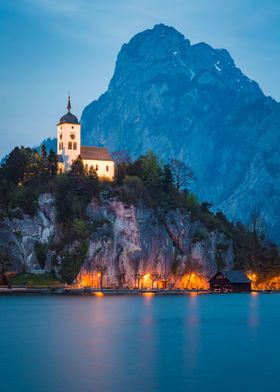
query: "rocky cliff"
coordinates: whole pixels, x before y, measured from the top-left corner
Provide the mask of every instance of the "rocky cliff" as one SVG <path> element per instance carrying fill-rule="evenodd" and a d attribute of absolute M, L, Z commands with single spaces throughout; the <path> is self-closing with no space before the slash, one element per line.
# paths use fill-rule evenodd
<path fill-rule="evenodd" d="M 229 53 L 223 49 L 215 49 L 204 43 L 191 45 L 190 41 L 173 28 L 157 24 L 153 29 L 147 30 L 133 37 L 128 44 L 123 45 L 117 59 L 115 71 L 107 92 L 86 107 L 81 117 L 83 143 L 104 145 L 112 151 L 127 150 L 135 157 L 151 149 L 159 156 L 164 159 L 175 157 L 184 161 L 194 169 L 197 180 L 193 190 L 201 199 L 211 201 L 218 208 L 222 208 L 230 218 L 248 223 L 250 214 L 253 209 L 259 210 L 262 218 L 266 223 L 267 232 L 270 237 L 279 242 L 280 224 L 279 210 L 280 202 L 280 105 L 270 97 L 264 95 L 257 83 L 245 76 L 235 64 Z"/>
<path fill-rule="evenodd" d="M 108 286 L 118 286 L 121 277 L 122 283 L 131 287 L 135 286 L 135 274 L 157 273 L 163 279 L 175 281 L 171 271 L 176 266 L 176 273 L 181 274 L 188 263 L 195 262 L 197 271 L 206 277 L 210 277 L 219 267 L 232 268 L 234 258 L 232 241 L 226 238 L 224 234 L 218 231 L 208 231 L 201 222 L 192 222 L 188 214 L 183 214 L 177 210 L 158 214 L 152 209 L 142 206 L 128 206 L 119 201 L 113 199 L 99 202 L 93 200 L 86 211 L 94 228 L 86 240 L 88 245 L 86 254 L 82 263 L 78 278 L 86 284 L 88 279 L 93 276 L 97 264 L 107 265 L 109 274 L 105 276 L 104 283 Z M 54 200 L 51 195 L 41 195 L 39 199 L 39 207 L 36 216 L 31 218 L 17 210 L 10 217 L 3 220 L 0 225 L 0 247 L 9 251 L 12 263 L 12 270 L 41 273 L 42 269 L 38 261 L 35 248 L 37 243 L 48 244 L 44 269 L 48 272 L 53 272 L 60 277 L 64 255 L 73 253 L 78 244 L 77 239 L 60 247 L 56 246 L 64 235 L 62 226 L 56 223 Z"/>

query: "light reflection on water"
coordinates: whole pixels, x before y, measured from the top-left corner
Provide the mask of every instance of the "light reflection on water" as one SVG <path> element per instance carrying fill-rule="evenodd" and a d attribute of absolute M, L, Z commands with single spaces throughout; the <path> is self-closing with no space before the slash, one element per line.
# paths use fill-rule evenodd
<path fill-rule="evenodd" d="M 258 391 L 277 390 L 280 344 L 279 332 L 280 318 L 280 295 L 256 295 L 239 294 L 233 295 L 157 296 L 152 295 L 138 296 L 66 297 L 56 296 L 0 296 L 0 365 L 1 391 L 30 392 L 75 392 L 124 392 L 139 391 L 182 392 L 218 391 L 218 385 L 226 385 L 227 392 L 251 390 Z"/>

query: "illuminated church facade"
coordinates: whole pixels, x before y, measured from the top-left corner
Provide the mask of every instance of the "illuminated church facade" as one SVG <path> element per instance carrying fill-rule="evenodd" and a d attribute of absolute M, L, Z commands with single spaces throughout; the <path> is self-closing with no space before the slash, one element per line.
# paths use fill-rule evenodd
<path fill-rule="evenodd" d="M 106 148 L 90 146 L 81 146 L 81 126 L 76 116 L 71 113 L 71 107 L 70 96 L 68 96 L 68 104 L 67 106 L 68 112 L 62 117 L 57 125 L 57 145 L 58 167 L 58 171 L 61 173 L 69 171 L 73 162 L 74 162 L 80 155 L 83 161 L 85 171 L 89 172 L 94 169 L 100 179 L 111 180 L 113 179 L 115 172 L 115 164 L 110 154 Z"/>

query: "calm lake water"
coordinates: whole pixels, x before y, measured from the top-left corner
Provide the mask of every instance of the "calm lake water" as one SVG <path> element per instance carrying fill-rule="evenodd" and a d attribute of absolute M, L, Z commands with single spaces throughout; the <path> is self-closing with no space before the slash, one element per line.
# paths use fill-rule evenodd
<path fill-rule="evenodd" d="M 190 392 L 233 391 L 280 391 L 280 295 L 229 294 L 225 295 L 172 296 L 125 296 L 83 297 L 19 295 L 0 297 L 0 390 L 4 392 L 96 392 L 139 392 L 152 391 L 169 392 L 186 391 Z"/>

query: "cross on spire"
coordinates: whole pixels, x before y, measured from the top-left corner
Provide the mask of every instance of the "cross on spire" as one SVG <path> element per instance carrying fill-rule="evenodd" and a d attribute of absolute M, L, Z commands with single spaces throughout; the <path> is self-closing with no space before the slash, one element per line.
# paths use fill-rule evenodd
<path fill-rule="evenodd" d="M 69 114 L 70 112 L 71 106 L 70 95 L 70 91 L 68 94 L 68 103 L 67 107 Z"/>

